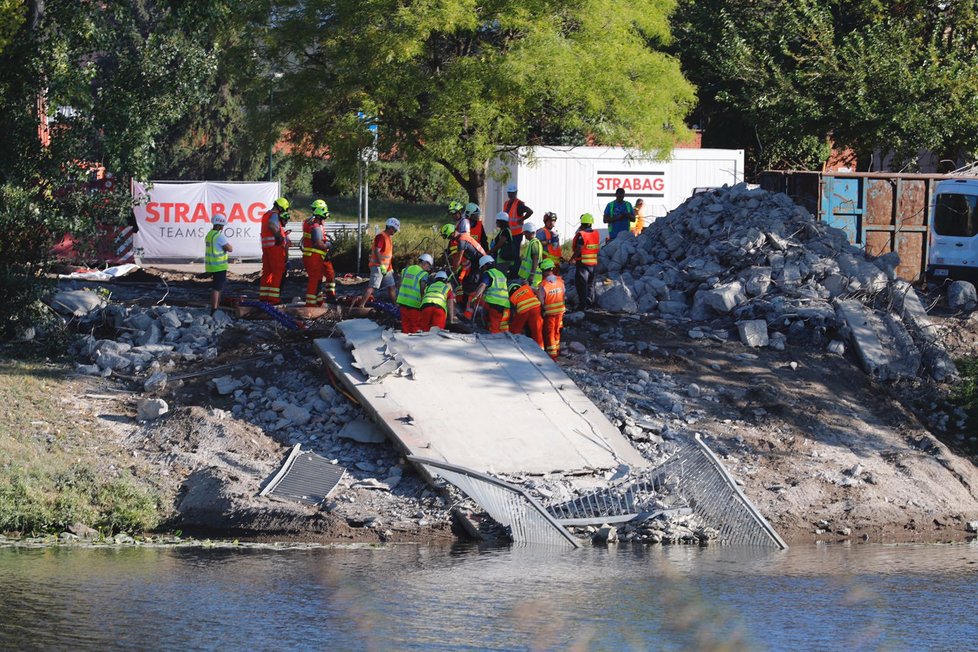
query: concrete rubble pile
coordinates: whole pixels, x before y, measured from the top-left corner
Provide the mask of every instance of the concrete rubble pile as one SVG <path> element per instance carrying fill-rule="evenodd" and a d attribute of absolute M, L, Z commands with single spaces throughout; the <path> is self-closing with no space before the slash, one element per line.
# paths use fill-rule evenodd
<path fill-rule="evenodd" d="M 847 340 L 868 373 L 881 380 L 915 377 L 922 366 L 939 382 L 955 374 L 952 361 L 929 333 L 932 329 L 917 294 L 895 276 L 900 257 L 892 252 L 875 259 L 848 242 L 844 232 L 818 222 L 786 195 L 738 185 L 696 195 L 645 229 L 639 237 L 627 232 L 602 247 L 598 261 L 597 307 L 614 312 L 652 315 L 688 326 L 690 338 L 724 340 L 737 336 L 745 345 L 783 350 L 786 344 L 821 347 L 842 354 Z M 573 271 L 567 278 L 569 298 L 573 298 Z"/>
<path fill-rule="evenodd" d="M 212 316 L 204 309 L 158 306 L 150 308 L 128 307 L 118 304 L 109 304 L 96 307 L 80 317 L 79 329 L 105 331 L 105 327 L 116 334 L 113 339 L 100 339 L 91 334 L 82 336 L 73 345 L 73 355 L 83 362 L 75 369 L 80 373 L 108 377 L 114 372 L 152 377 L 174 367 L 177 362 L 214 359 L 218 355 L 217 338 L 233 322 L 226 313 L 219 311 Z M 158 375 L 147 389 L 156 389 L 163 377 Z"/>

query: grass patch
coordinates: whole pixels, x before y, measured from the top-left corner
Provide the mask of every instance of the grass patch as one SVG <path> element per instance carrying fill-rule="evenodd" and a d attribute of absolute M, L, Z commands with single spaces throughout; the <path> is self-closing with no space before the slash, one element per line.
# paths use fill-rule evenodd
<path fill-rule="evenodd" d="M 151 529 L 160 521 L 159 499 L 153 487 L 135 477 L 129 467 L 133 460 L 110 442 L 94 420 L 72 408 L 71 395 L 84 390 L 65 378 L 65 369 L 57 365 L 0 360 L 0 523 L 0 532 L 17 532 L 27 534 L 59 533 L 69 525 L 79 522 L 109 534 L 120 531 L 139 532 Z"/>
<path fill-rule="evenodd" d="M 390 216 L 396 217 L 403 223 L 428 227 L 434 225 L 439 226 L 447 220 L 447 204 L 422 204 L 382 199 L 371 199 L 369 207 L 370 213 L 369 223 L 371 227 L 381 227 Z M 322 197 L 328 204 L 332 220 L 338 222 L 357 222 L 357 197 Z M 309 206 L 317 196 L 311 195 L 298 195 L 289 199 L 293 207 L 290 212 L 296 222 L 309 216 L 311 212 Z"/>

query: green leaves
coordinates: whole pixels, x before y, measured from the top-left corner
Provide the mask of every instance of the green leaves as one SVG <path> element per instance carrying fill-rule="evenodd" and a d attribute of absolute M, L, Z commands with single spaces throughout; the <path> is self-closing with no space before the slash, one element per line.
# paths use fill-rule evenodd
<path fill-rule="evenodd" d="M 361 109 L 379 118 L 381 151 L 395 151 L 411 160 L 443 164 L 472 194 L 485 179 L 486 164 L 499 148 L 552 138 L 635 146 L 650 150 L 670 148 L 676 137 L 685 135 L 684 119 L 694 100 L 693 89 L 682 76 L 677 61 L 656 48 L 670 40 L 667 19 L 672 2 L 648 0 L 622 4 L 606 0 L 575 0 L 570 2 L 497 0 L 477 3 L 472 0 L 367 1 L 313 0 L 278 3 L 277 11 L 282 20 L 272 38 L 283 70 L 289 133 L 298 140 L 346 157 L 364 138 L 349 117 Z"/>
<path fill-rule="evenodd" d="M 921 150 L 930 150 L 950 159 L 975 150 L 977 136 L 973 127 L 976 117 L 978 37 L 975 2 L 950 3 L 923 1 L 892 4 L 874 0 L 822 3 L 813 0 L 742 2 L 682 0 L 674 19 L 678 48 L 686 73 L 701 89 L 700 121 L 740 126 L 721 135 L 717 144 L 742 146 L 753 139 L 758 144 L 753 155 L 759 167 L 819 167 L 828 156 L 830 135 L 838 148 L 855 148 L 863 167 L 869 164 L 875 151 L 893 155 L 896 166 L 913 165 Z"/>

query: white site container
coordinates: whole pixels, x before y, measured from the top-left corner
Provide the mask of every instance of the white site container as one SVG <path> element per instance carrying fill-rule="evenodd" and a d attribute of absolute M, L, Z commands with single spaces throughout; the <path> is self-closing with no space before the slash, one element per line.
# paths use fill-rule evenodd
<path fill-rule="evenodd" d="M 540 229 L 544 212 L 553 211 L 559 216 L 555 229 L 563 240 L 571 238 L 578 226 L 580 214 L 591 212 L 595 218 L 595 227 L 604 232 L 606 228 L 602 220 L 604 205 L 613 200 L 616 184 L 626 186 L 626 200 L 634 204 L 639 197 L 644 198 L 646 221 L 663 216 L 681 204 L 697 190 L 735 184 L 744 181 L 744 151 L 721 149 L 673 149 L 670 160 L 651 160 L 636 150 L 611 147 L 525 147 L 515 154 L 502 155 L 491 163 L 484 214 L 485 224 L 492 232 L 496 216 L 507 198 L 505 186 L 514 181 L 518 187 L 518 197 L 535 212 L 530 220 Z"/>

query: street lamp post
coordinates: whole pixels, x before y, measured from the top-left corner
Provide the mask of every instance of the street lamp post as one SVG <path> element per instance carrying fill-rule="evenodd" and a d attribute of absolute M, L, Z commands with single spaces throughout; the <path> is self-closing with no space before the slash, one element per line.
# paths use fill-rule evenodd
<path fill-rule="evenodd" d="M 270 85 L 269 106 L 269 113 L 270 117 L 274 104 L 274 95 L 276 82 L 283 77 L 283 72 L 273 72 L 269 74 L 272 81 Z M 275 141 L 274 139 L 270 139 L 268 157 L 268 180 L 270 183 L 273 179 L 273 149 Z"/>

